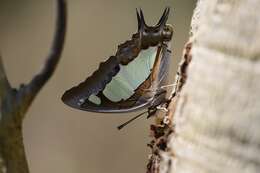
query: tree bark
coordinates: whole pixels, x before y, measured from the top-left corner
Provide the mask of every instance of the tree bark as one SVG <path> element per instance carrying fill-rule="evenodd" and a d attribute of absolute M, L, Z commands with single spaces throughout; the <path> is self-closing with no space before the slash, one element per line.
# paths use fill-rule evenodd
<path fill-rule="evenodd" d="M 165 173 L 175 173 L 194 172 L 207 173 L 219 172 L 224 173 L 237 172 L 245 172 L 256 173 L 260 171 L 260 88 L 260 17 L 258 10 L 260 7 L 260 0 L 199 0 L 195 11 L 192 23 L 192 60 L 188 68 L 187 75 L 187 80 L 180 93 L 177 102 L 172 105 L 176 108 L 172 117 L 173 131 L 168 139 L 168 150 L 161 154 L 162 160 L 160 163 L 160 172 Z"/>
<path fill-rule="evenodd" d="M 27 111 L 35 97 L 39 92 L 44 85 L 52 75 L 59 61 L 63 47 L 64 43 L 66 27 L 66 4 L 64 0 L 57 0 L 57 15 L 56 28 L 55 35 L 52 47 L 48 56 L 46 60 L 46 63 L 42 70 L 36 75 L 33 78 L 30 83 L 26 84 L 22 84 L 19 89 L 12 88 L 9 83 L 5 73 L 1 57 L 0 58 L 0 173 L 29 173 L 29 170 L 27 162 L 24 148 L 22 130 L 22 126 L 23 120 Z"/>

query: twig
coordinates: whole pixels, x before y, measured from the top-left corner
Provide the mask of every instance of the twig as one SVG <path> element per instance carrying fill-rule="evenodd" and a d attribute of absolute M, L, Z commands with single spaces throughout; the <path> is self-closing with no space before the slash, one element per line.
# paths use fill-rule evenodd
<path fill-rule="evenodd" d="M 0 57 L 0 98 L 4 97 L 5 94 L 11 89 L 8 79 L 7 79 L 3 64 L 1 54 Z"/>
<path fill-rule="evenodd" d="M 22 130 L 22 125 L 25 114 L 32 102 L 36 95 L 52 75 L 59 61 L 63 47 L 64 43 L 66 28 L 67 7 L 66 6 L 65 0 L 57 0 L 57 10 L 56 29 L 53 44 L 50 52 L 47 58 L 47 60 L 42 70 L 33 78 L 29 84 L 23 85 L 17 90 L 11 87 L 6 76 L 2 62 L 1 57 L 0 58 L 0 173 L 4 172 L 11 173 L 29 173 L 28 165 L 26 160 L 26 156 L 24 148 Z"/>
<path fill-rule="evenodd" d="M 22 98 L 19 103 L 27 106 L 22 108 L 24 108 L 24 112 L 26 112 L 31 103 L 35 97 L 44 85 L 52 75 L 55 70 L 58 63 L 60 59 L 64 44 L 66 29 L 67 9 L 66 2 L 63 0 L 57 0 L 57 10 L 56 29 L 55 34 L 51 49 L 48 56 L 46 60 L 46 62 L 42 70 L 36 75 L 33 78 L 27 85 L 22 85 L 19 91 L 17 91 L 22 93 L 20 94 L 24 96 Z"/>

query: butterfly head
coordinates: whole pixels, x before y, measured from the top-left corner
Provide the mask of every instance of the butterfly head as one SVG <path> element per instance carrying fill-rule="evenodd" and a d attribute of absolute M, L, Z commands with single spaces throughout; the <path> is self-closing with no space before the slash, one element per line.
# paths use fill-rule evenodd
<path fill-rule="evenodd" d="M 146 48 L 150 46 L 155 46 L 159 44 L 157 43 L 168 42 L 172 39 L 173 31 L 173 30 L 172 26 L 166 23 L 169 15 L 170 9 L 168 6 L 164 11 L 158 23 L 154 26 L 149 26 L 146 24 L 142 10 L 140 8 L 140 11 L 136 10 L 138 23 L 138 29 L 139 37 L 141 41 L 141 44 L 142 48 Z"/>

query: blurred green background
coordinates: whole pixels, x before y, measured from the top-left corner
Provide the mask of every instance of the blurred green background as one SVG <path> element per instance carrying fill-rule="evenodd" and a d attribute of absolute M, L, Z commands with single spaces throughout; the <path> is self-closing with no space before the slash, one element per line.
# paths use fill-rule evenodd
<path fill-rule="evenodd" d="M 190 20 L 196 0 L 133 0 L 129 1 L 117 0 L 92 0 L 69 0 L 68 5 L 68 27 L 65 48 L 59 65 L 53 77 L 42 90 L 29 110 L 24 123 L 24 139 L 27 156 L 31 172 L 43 173 L 48 172 L 52 173 L 57 172 L 70 173 L 87 172 L 98 173 L 102 172 L 119 173 L 145 172 L 147 160 L 150 150 L 146 145 L 150 141 L 149 134 L 149 126 L 154 120 L 148 120 L 144 117 L 128 126 L 119 132 L 115 127 L 139 112 L 128 114 L 98 114 L 74 110 L 66 106 L 61 102 L 60 98 L 64 91 L 83 80 L 98 68 L 99 63 L 115 53 L 117 45 L 130 38 L 137 28 L 135 8 L 142 7 L 147 23 L 151 25 L 156 24 L 166 6 L 171 6 L 171 13 L 168 22 L 174 26 L 174 34 L 172 44 L 173 54 L 170 74 L 172 82 L 184 43 L 188 39 Z M 28 82 L 34 74 L 38 72 L 44 62 L 51 43 L 54 29 L 55 1 L 51 0 L 38 1 L 34 0 L 0 0 L 0 48 L 7 74 L 12 85 L 17 87 L 22 83 Z"/>

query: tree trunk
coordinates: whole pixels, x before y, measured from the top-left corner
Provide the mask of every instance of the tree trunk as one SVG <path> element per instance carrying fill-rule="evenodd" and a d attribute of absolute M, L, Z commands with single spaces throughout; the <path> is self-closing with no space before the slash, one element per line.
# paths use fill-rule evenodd
<path fill-rule="evenodd" d="M 195 11 L 192 23 L 192 60 L 188 68 L 187 76 L 187 80 L 180 93 L 172 121 L 174 124 L 174 132 L 170 135 L 168 145 L 168 152 L 162 154 L 163 161 L 160 164 L 161 168 L 161 172 L 173 173 L 196 172 L 205 173 L 212 172 L 231 173 L 246 172 L 255 173 L 260 172 L 260 89 L 260 18 L 258 10 L 260 7 L 260 0 L 200 0 L 197 5 L 197 10 Z"/>
<path fill-rule="evenodd" d="M 50 78 L 54 72 L 60 59 L 64 44 L 66 28 L 66 21 L 67 11 L 66 4 L 65 0 L 57 0 L 57 12 L 56 29 L 51 49 L 42 70 L 36 75 L 32 79 L 28 84 L 22 84 L 19 89 L 13 88 L 9 84 L 3 65 L 2 60 L 0 55 L 0 173 L 29 173 L 29 170 L 26 158 L 23 141 L 22 129 L 22 125 L 24 117 L 32 102 L 36 96 L 45 84 Z"/>

